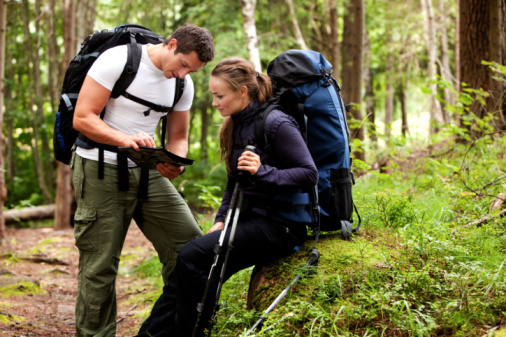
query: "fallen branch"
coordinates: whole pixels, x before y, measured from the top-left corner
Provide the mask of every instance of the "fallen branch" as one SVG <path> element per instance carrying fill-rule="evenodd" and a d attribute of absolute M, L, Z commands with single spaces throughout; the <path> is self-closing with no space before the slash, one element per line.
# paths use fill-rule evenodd
<path fill-rule="evenodd" d="M 487 216 L 476 220 L 464 226 L 464 228 L 469 228 L 467 227 L 475 226 L 479 227 L 480 226 L 484 223 L 496 218 L 504 216 L 506 213 L 506 209 L 503 210 L 499 212 L 499 213 L 492 216 Z"/>
<path fill-rule="evenodd" d="M 25 260 L 36 263 L 47 263 L 53 265 L 69 265 L 68 263 L 61 260 L 55 258 L 51 258 L 44 254 L 31 254 L 33 255 L 19 257 L 21 258 L 19 259 Z"/>
<path fill-rule="evenodd" d="M 54 203 L 50 205 L 46 205 L 40 206 L 30 207 L 19 209 L 12 209 L 3 211 L 3 214 L 6 224 L 15 222 L 34 221 L 46 219 L 54 218 L 55 207 Z"/>
<path fill-rule="evenodd" d="M 127 310 L 127 311 L 121 318 L 117 320 L 117 324 L 124 320 L 130 312 L 131 311 L 138 306 L 136 305 L 138 304 L 134 304 L 131 308 Z"/>

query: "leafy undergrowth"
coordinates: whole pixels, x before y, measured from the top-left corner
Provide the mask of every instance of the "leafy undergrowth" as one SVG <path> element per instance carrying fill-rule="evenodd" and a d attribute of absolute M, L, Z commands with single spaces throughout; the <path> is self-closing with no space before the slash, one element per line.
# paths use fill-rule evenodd
<path fill-rule="evenodd" d="M 316 245 L 321 255 L 316 273 L 304 276 L 266 317 L 261 330 L 248 332 L 262 313 L 290 283 L 307 259 L 312 240 L 291 256 L 269 267 L 264 282 L 257 291 L 254 303 L 256 310 L 246 311 L 246 304 L 251 268 L 234 275 L 224 286 L 220 302 L 221 306 L 213 332 L 214 336 L 481 336 L 502 336 L 506 322 L 506 220 L 499 216 L 502 201 L 497 209 L 489 210 L 491 203 L 500 200 L 495 197 L 504 191 L 506 138 L 493 134 L 471 142 L 446 142 L 422 156 L 411 154 L 390 164 L 387 174 L 370 171 L 359 179 L 354 189 L 354 199 L 362 218 L 362 228 L 350 241 L 342 240 L 339 233 L 324 233 Z M 480 225 L 472 222 L 488 216 Z M 393 157 L 401 158 L 397 152 Z"/>

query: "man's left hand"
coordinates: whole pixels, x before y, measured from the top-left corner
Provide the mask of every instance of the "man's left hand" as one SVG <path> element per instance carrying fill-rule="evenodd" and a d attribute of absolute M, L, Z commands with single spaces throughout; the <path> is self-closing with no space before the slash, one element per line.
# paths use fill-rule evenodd
<path fill-rule="evenodd" d="M 180 175 L 181 175 L 184 170 L 184 166 L 177 166 L 167 163 L 158 163 L 156 167 L 159 173 L 163 176 L 171 180 L 175 179 L 176 178 Z"/>

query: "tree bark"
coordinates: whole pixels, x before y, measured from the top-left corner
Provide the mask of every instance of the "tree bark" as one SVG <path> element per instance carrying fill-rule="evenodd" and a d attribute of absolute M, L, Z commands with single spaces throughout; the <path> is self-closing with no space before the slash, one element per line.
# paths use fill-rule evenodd
<path fill-rule="evenodd" d="M 209 125 L 210 116 L 209 115 L 209 111 L 208 107 L 211 106 L 210 102 L 210 96 L 206 94 L 201 110 L 201 132 L 200 136 L 201 152 L 201 160 L 208 162 L 208 141 L 207 141 Z"/>
<path fill-rule="evenodd" d="M 50 219 L 54 217 L 56 205 L 52 204 L 50 205 L 45 205 L 41 206 L 31 207 L 20 209 L 13 209 L 4 211 L 5 222 L 6 224 L 23 222 L 30 221 L 36 221 L 46 219 Z"/>
<path fill-rule="evenodd" d="M 459 80 L 460 84 L 459 91 L 462 91 L 465 87 L 475 89 L 482 88 L 488 91 L 489 75 L 486 67 L 480 61 L 489 59 L 489 13 L 488 0 L 460 0 L 459 13 L 459 54 L 460 76 Z M 470 107 L 471 111 L 481 118 L 485 116 L 486 111 L 477 102 Z"/>
<path fill-rule="evenodd" d="M 6 24 L 7 18 L 6 14 L 7 10 L 6 5 L 6 1 L 0 0 L 0 125 L 3 125 L 4 109 L 4 99 L 5 77 L 5 65 L 6 33 Z M 6 237 L 5 224 L 5 215 L 3 211 L 6 198 L 6 192 L 4 168 L 4 159 L 5 137 L 2 129 L 0 132 L 0 245 L 3 245 Z"/>
<path fill-rule="evenodd" d="M 76 50 L 80 49 L 79 48 L 80 41 L 83 41 L 89 34 L 93 33 L 93 29 L 96 15 L 96 9 L 98 0 L 81 0 L 77 2 L 77 6 L 75 18 L 76 22 L 76 38 L 77 46 Z"/>
<path fill-rule="evenodd" d="M 394 88 L 393 84 L 388 80 L 386 86 L 385 109 L 385 141 L 388 145 L 391 139 L 391 131 L 393 119 L 394 101 Z M 387 73 L 391 73 L 388 71 L 387 69 Z M 390 68 L 391 70 L 391 65 Z"/>
<path fill-rule="evenodd" d="M 315 35 L 311 44 L 313 48 L 320 51 L 324 51 L 327 47 L 327 43 L 326 34 L 321 30 L 324 30 L 324 27 L 319 27 L 315 18 L 315 11 L 318 7 L 318 3 L 311 3 L 308 9 L 309 13 L 309 22 L 312 28 Z M 339 79 L 339 78 L 334 75 L 335 79 Z M 339 64 L 336 65 L 339 67 Z"/>
<path fill-rule="evenodd" d="M 55 203 L 54 228 L 59 230 L 71 227 L 71 207 L 73 196 L 70 178 L 70 167 L 58 161 L 57 168 L 57 179 L 56 186 Z M 65 0 L 64 5 L 64 39 L 65 51 L 63 63 L 67 68 L 75 53 L 75 45 L 75 0 Z"/>
<path fill-rule="evenodd" d="M 27 72 L 29 105 L 28 110 L 33 112 L 33 118 L 32 122 L 33 132 L 33 138 L 31 144 L 37 178 L 41 192 L 47 204 L 51 202 L 51 197 L 45 177 L 46 174 L 44 168 L 41 152 L 39 148 L 39 143 L 41 139 L 39 131 L 39 122 L 40 118 L 39 109 L 39 100 L 41 96 L 38 91 L 41 89 L 40 84 L 40 77 L 39 62 L 36 55 L 37 49 L 32 46 L 32 42 L 30 36 L 29 26 L 30 22 L 29 17 L 29 4 L 27 0 L 23 0 L 22 13 L 24 26 L 25 40 L 25 47 L 28 58 Z M 36 110 L 32 111 L 34 106 L 36 106 Z"/>
<path fill-rule="evenodd" d="M 258 48 L 258 40 L 256 30 L 256 25 L 254 16 L 256 4 L 256 0 L 240 0 L 242 7 L 242 13 L 244 21 L 243 26 L 246 38 L 247 43 L 247 47 L 249 55 L 249 60 L 254 66 L 256 70 L 260 72 L 262 71 L 259 53 Z"/>
<path fill-rule="evenodd" d="M 443 0 L 439 0 L 439 40 L 441 64 L 440 65 L 441 71 L 441 75 L 442 79 L 450 84 L 450 88 L 444 88 L 444 98 L 448 105 L 455 106 L 455 99 L 453 91 L 449 89 L 454 87 L 453 74 L 452 76 L 449 59 L 448 44 L 448 35 L 446 25 L 447 18 Z M 442 107 L 443 119 L 445 123 L 450 123 L 451 119 L 449 111 Z"/>
<path fill-rule="evenodd" d="M 407 95 L 406 90 L 408 86 L 407 85 L 407 80 L 401 79 L 401 83 L 398 87 L 397 94 L 398 100 L 400 104 L 401 114 L 401 133 L 405 138 L 409 133 L 409 129 L 407 113 Z"/>
<path fill-rule="evenodd" d="M 503 57 L 502 55 L 503 51 L 502 41 L 503 39 L 502 35 L 505 34 L 502 28 L 503 21 L 502 18 L 502 4 L 503 0 L 489 0 L 490 26 L 489 38 L 490 42 L 490 57 L 489 61 L 501 64 Z M 502 109 L 504 90 L 504 85 L 502 81 L 498 81 L 492 77 L 501 76 L 489 70 L 489 84 L 488 82 L 489 89 L 488 91 L 490 95 L 487 101 L 488 110 L 497 118 L 496 130 L 500 130 L 505 128 L 506 122 L 501 110 Z"/>
<path fill-rule="evenodd" d="M 369 122 L 367 130 L 368 130 L 368 135 L 370 139 L 373 143 L 376 148 L 378 147 L 378 138 L 375 121 L 375 106 L 374 83 L 374 76 L 371 65 L 370 54 L 370 43 L 369 36 L 366 32 L 365 38 L 366 42 L 365 44 L 364 61 L 365 66 L 364 72 L 365 94 L 365 101 L 367 118 Z"/>
<path fill-rule="evenodd" d="M 49 98 L 52 112 L 55 112 L 58 106 L 59 89 L 58 91 L 61 76 L 60 55 L 57 40 L 55 17 L 55 0 L 49 0 L 48 4 L 44 8 L 44 17 L 46 25 L 47 47 L 47 55 L 46 55 L 48 67 L 48 82 Z"/>
<path fill-rule="evenodd" d="M 432 122 L 430 128 L 430 135 L 438 131 L 438 125 L 442 124 L 443 122 L 441 106 L 437 98 L 437 85 L 434 81 L 436 80 L 436 69 L 437 53 L 436 36 L 432 0 L 421 0 L 423 12 L 424 12 L 425 34 L 425 38 L 428 56 L 428 77 L 429 81 L 428 86 L 431 91 L 430 102 L 430 119 Z"/>
<path fill-rule="evenodd" d="M 285 2 L 289 10 L 291 23 L 292 23 L 293 32 L 298 45 L 300 49 L 308 49 L 307 44 L 306 44 L 298 23 L 295 11 L 292 0 L 285 0 Z"/>
<path fill-rule="evenodd" d="M 336 0 L 329 0 L 330 23 L 331 37 L 331 61 L 333 68 L 333 75 L 338 81 L 340 77 L 339 64 L 340 66 L 340 56 L 338 36 L 338 16 L 337 5 Z"/>
<path fill-rule="evenodd" d="M 352 107 L 349 115 L 349 119 L 353 118 L 356 121 L 350 125 L 351 137 L 354 139 L 364 140 L 364 128 L 362 122 L 363 118 L 361 110 L 362 95 L 361 93 L 363 77 L 363 45 L 365 26 L 365 9 L 364 0 L 351 0 L 347 8 L 347 15 L 344 16 L 343 41 L 342 68 L 343 96 L 345 100 L 350 103 Z M 354 150 L 354 157 L 365 162 L 365 151 L 362 147 Z"/>

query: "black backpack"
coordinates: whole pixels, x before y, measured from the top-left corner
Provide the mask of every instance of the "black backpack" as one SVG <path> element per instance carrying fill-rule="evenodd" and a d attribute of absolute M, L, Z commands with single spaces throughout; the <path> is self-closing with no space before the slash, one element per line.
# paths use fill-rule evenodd
<path fill-rule="evenodd" d="M 306 209 L 310 208 L 315 229 L 318 237 L 319 231 L 342 231 L 343 238 L 347 239 L 359 229 L 361 220 L 352 199 L 352 183 L 355 184 L 351 168 L 352 164 L 350 155 L 349 136 L 346 114 L 346 108 L 343 103 L 339 85 L 333 77 L 331 64 L 318 52 L 307 50 L 289 50 L 282 53 L 270 62 L 267 71 L 273 85 L 273 97 L 261 107 L 255 123 L 255 139 L 258 144 L 268 150 L 271 145 L 265 131 L 265 119 L 272 110 L 278 109 L 292 116 L 297 122 L 318 170 L 319 178 L 317 187 L 309 192 L 310 205 L 306 205 Z M 359 223 L 353 228 L 352 210 L 356 211 Z M 294 197 L 292 204 L 293 209 L 300 206 Z"/>
<path fill-rule="evenodd" d="M 157 105 L 143 99 L 127 93 L 126 90 L 135 77 L 139 66 L 142 52 L 141 45 L 150 43 L 155 44 L 163 43 L 163 37 L 142 26 L 136 25 L 123 25 L 110 30 L 97 31 L 87 37 L 81 44 L 81 49 L 71 62 L 65 73 L 58 110 L 55 123 L 53 137 L 53 147 L 54 157 L 65 164 L 69 164 L 73 148 L 78 136 L 80 144 L 86 144 L 90 147 L 98 147 L 103 157 L 103 150 L 118 152 L 116 147 L 96 143 L 88 139 L 73 128 L 73 118 L 75 105 L 83 82 L 90 68 L 99 55 L 110 48 L 121 45 L 128 45 L 128 53 L 127 62 L 119 79 L 112 90 L 111 97 L 116 98 L 121 95 L 147 107 L 145 114 L 149 114 L 150 110 L 170 113 L 181 97 L 184 89 L 184 80 L 176 77 L 176 90 L 174 102 L 172 107 Z M 162 147 L 165 147 L 166 117 L 162 117 Z M 103 169 L 103 159 L 100 165 Z M 101 115 L 103 119 L 105 109 Z"/>

